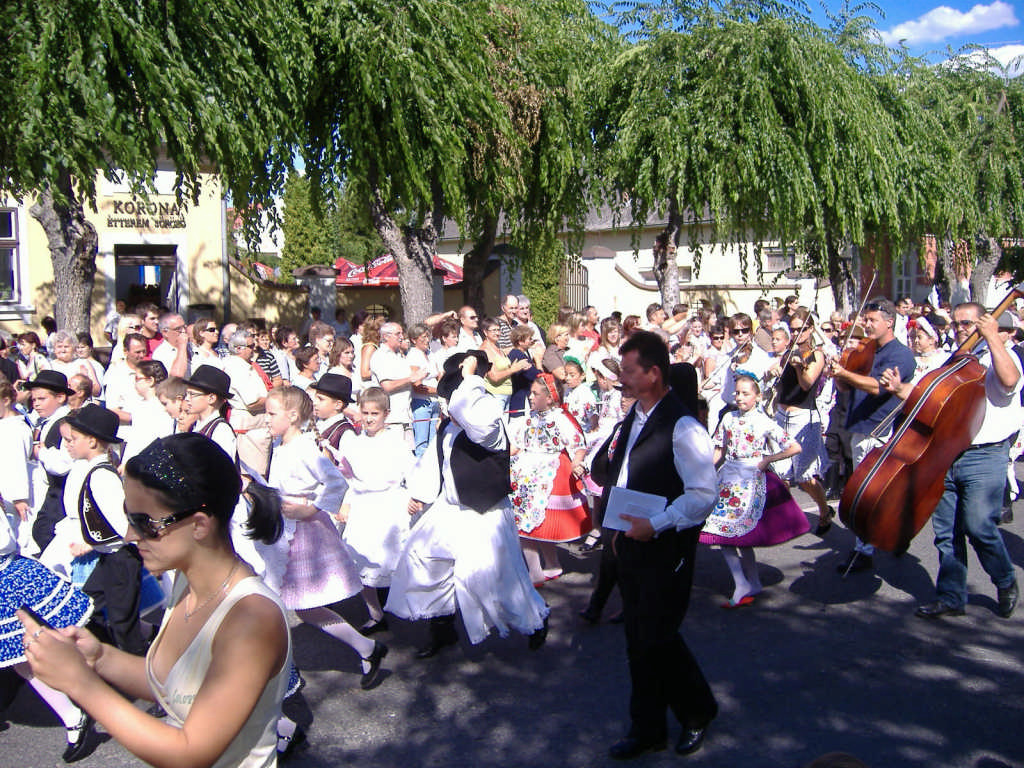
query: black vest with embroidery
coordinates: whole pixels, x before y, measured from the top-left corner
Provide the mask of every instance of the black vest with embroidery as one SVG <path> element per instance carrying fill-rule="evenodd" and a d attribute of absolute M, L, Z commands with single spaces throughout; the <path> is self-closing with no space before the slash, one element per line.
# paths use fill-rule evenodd
<path fill-rule="evenodd" d="M 684 484 L 675 469 L 672 440 L 675 426 L 679 418 L 690 414 L 684 404 L 670 391 L 658 404 L 642 429 L 629 455 L 629 469 L 625 488 L 662 496 L 671 501 L 684 493 Z M 611 487 L 615 486 L 626 455 L 626 447 L 635 416 L 636 405 L 615 429 L 594 459 L 592 470 L 593 480 L 604 487 L 603 497 L 606 503 Z"/>
<path fill-rule="evenodd" d="M 508 448 L 497 451 L 492 451 L 472 441 L 465 431 L 460 431 L 453 442 L 450 463 L 456 490 L 460 503 L 482 514 L 494 508 L 511 493 L 510 456 Z M 439 471 L 443 480 L 443 435 L 451 419 L 444 419 L 440 425 L 437 440 Z"/>
<path fill-rule="evenodd" d="M 112 544 L 122 539 L 112 527 L 103 514 L 91 490 L 91 478 L 96 471 L 101 469 L 112 472 L 117 477 L 116 469 L 111 464 L 103 462 L 90 469 L 83 482 L 78 502 L 78 507 L 81 530 L 84 540 L 91 546 L 98 546 Z"/>

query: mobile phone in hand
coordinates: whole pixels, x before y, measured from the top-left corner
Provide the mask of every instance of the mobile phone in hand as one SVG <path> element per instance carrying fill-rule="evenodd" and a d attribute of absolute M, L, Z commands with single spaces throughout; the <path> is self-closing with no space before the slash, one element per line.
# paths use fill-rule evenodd
<path fill-rule="evenodd" d="M 53 629 L 53 626 L 28 605 L 22 605 L 21 609 L 30 616 L 41 626 L 49 629 Z"/>

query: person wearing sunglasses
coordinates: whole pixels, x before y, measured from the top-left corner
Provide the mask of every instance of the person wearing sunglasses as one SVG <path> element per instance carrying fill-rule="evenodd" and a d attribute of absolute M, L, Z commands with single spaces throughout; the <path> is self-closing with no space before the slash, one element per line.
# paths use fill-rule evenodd
<path fill-rule="evenodd" d="M 191 370 L 195 371 L 201 366 L 207 365 L 223 369 L 223 359 L 215 349 L 219 338 L 219 333 L 217 325 L 213 320 L 199 319 L 192 325 L 192 345 Z"/>
<path fill-rule="evenodd" d="M 726 367 L 721 390 L 721 398 L 725 405 L 721 413 L 709 413 L 708 429 L 713 432 L 723 412 L 735 408 L 734 398 L 735 390 L 735 371 L 740 368 L 756 377 L 762 384 L 766 371 L 772 366 L 772 359 L 755 341 L 753 335 L 753 323 L 751 317 L 744 313 L 737 313 L 728 320 L 727 327 L 734 345 L 729 363 Z"/>
<path fill-rule="evenodd" d="M 24 611 L 18 611 L 27 639 L 26 656 L 34 674 L 50 686 L 67 694 L 126 748 L 146 763 L 163 764 L 170 754 L 183 764 L 226 766 L 272 764 L 277 746 L 276 725 L 289 681 L 291 646 L 286 612 L 280 600 L 236 554 L 231 539 L 231 518 L 240 496 L 241 481 L 232 461 L 216 444 L 198 434 L 184 433 L 156 440 L 126 464 L 124 507 L 130 528 L 125 539 L 135 544 L 146 567 L 155 572 L 177 571 L 171 597 L 161 628 L 145 657 L 133 656 L 99 641 L 85 629 L 54 630 L 43 627 Z M 254 539 L 272 544 L 281 534 L 280 499 L 267 489 L 250 485 L 245 493 L 252 504 L 247 523 Z M 133 705 L 136 696 L 161 703 L 169 716 L 163 722 Z"/>

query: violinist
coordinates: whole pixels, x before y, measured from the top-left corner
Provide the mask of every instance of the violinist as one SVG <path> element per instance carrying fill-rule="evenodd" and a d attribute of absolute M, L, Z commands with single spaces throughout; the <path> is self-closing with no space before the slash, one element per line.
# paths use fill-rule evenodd
<path fill-rule="evenodd" d="M 825 534 L 831 527 L 835 512 L 827 503 L 825 491 L 821 481 L 827 461 L 821 420 L 816 401 L 819 383 L 824 373 L 826 362 L 824 353 L 814 345 L 812 333 L 814 321 L 806 307 L 797 307 L 789 316 L 789 328 L 795 340 L 792 351 L 784 362 L 777 388 L 775 420 L 802 448 L 801 452 L 792 458 L 789 468 L 780 467 L 780 475 L 809 494 L 818 506 L 819 520 L 815 533 L 820 536 Z"/>
<path fill-rule="evenodd" d="M 742 313 L 737 313 L 730 318 L 727 325 L 735 346 L 732 353 L 731 360 L 725 371 L 721 393 L 722 400 L 727 404 L 725 411 L 734 408 L 735 380 L 735 371 L 740 368 L 758 377 L 758 383 L 761 387 L 765 373 L 772 366 L 772 358 L 753 341 L 753 323 L 749 315 Z M 721 414 L 711 414 L 708 418 L 716 423 Z M 709 428 L 714 428 L 709 422 Z"/>
<path fill-rule="evenodd" d="M 901 402 L 881 385 L 881 376 L 888 368 L 898 371 L 901 383 L 912 380 L 916 365 L 912 352 L 895 337 L 894 330 L 897 315 L 894 303 L 882 296 L 865 304 L 861 319 L 866 336 L 863 344 L 876 347 L 872 359 L 862 370 L 847 369 L 839 360 L 831 362 L 830 371 L 838 386 L 851 389 L 846 427 L 850 434 L 851 450 L 854 466 L 860 463 L 870 450 L 883 444 L 889 435 L 873 437 L 872 432 Z M 854 549 L 846 560 L 837 570 L 844 574 L 867 570 L 873 567 L 874 546 L 857 539 Z"/>
<path fill-rule="evenodd" d="M 966 602 L 967 556 L 965 537 L 971 542 L 982 566 L 997 588 L 997 614 L 1006 619 L 1013 613 L 1019 594 L 1013 565 L 997 526 L 1001 513 L 1010 443 L 1024 416 L 1019 394 L 1024 384 L 1020 362 L 1010 349 L 1015 328 L 1012 318 L 1007 311 L 997 320 L 978 303 L 959 304 L 952 312 L 957 344 L 963 344 L 976 328 L 986 345 L 977 356 L 987 369 L 984 384 L 986 404 L 982 424 L 970 447 L 955 459 L 945 477 L 945 490 L 932 517 L 932 522 L 939 559 L 935 601 L 921 606 L 916 611 L 917 616 L 928 619 L 964 615 Z M 888 391 L 906 399 L 914 385 L 898 381 L 894 371 L 886 371 L 881 381 Z"/>

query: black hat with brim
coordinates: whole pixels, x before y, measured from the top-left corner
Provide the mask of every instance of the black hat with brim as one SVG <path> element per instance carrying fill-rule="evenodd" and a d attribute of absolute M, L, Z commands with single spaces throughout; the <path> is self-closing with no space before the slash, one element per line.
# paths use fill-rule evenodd
<path fill-rule="evenodd" d="M 212 365 L 202 365 L 193 372 L 191 377 L 184 380 L 185 385 L 219 397 L 225 400 L 230 399 L 230 375 Z"/>
<path fill-rule="evenodd" d="M 96 404 L 88 404 L 73 414 L 66 416 L 64 420 L 72 429 L 82 433 L 96 438 L 106 443 L 120 442 L 117 433 L 120 421 L 118 415 L 109 409 Z"/>
<path fill-rule="evenodd" d="M 469 351 L 452 354 L 445 362 L 443 368 L 444 372 L 436 387 L 438 396 L 446 400 L 450 399 L 451 395 L 458 387 L 464 379 L 461 367 L 464 360 L 469 356 L 475 357 L 477 361 L 476 375 L 483 376 L 491 369 L 491 364 L 485 352 L 481 350 L 469 350 Z"/>
<path fill-rule="evenodd" d="M 58 393 L 63 393 L 69 396 L 75 394 L 74 390 L 69 388 L 67 377 L 58 371 L 48 369 L 39 371 L 35 379 L 25 382 L 25 389 L 29 390 L 37 388 L 43 388 Z"/>
<path fill-rule="evenodd" d="M 339 374 L 326 373 L 314 383 L 308 386 L 308 389 L 315 390 L 335 399 L 340 400 L 347 404 L 352 403 L 352 381 L 349 377 Z"/>

